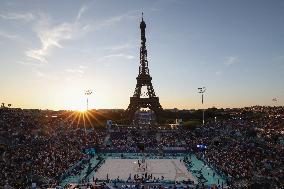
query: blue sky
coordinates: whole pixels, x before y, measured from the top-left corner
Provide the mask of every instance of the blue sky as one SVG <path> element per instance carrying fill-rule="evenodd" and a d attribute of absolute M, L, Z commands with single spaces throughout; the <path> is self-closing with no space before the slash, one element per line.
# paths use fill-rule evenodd
<path fill-rule="evenodd" d="M 129 97 L 133 95 L 138 72 L 139 60 L 140 31 L 139 26 L 142 10 L 147 25 L 146 32 L 149 65 L 155 91 L 160 98 L 161 103 L 164 108 L 179 108 L 183 109 L 200 108 L 201 104 L 200 96 L 197 92 L 197 88 L 204 86 L 208 89 L 205 94 L 205 107 L 239 107 L 255 105 L 283 105 L 284 99 L 284 1 L 278 0 L 214 0 L 151 0 L 141 1 L 135 0 L 77 1 L 73 0 L 51 1 L 32 0 L 22 1 L 10 1 L 1 0 L 0 5 L 0 79 L 1 83 L 0 94 L 0 102 L 11 103 L 14 107 L 52 109 L 82 109 L 85 105 L 84 90 L 91 89 L 95 92 L 90 96 L 90 108 L 127 108 L 129 101 Z M 278 103 L 272 102 L 272 98 L 278 98 Z"/>

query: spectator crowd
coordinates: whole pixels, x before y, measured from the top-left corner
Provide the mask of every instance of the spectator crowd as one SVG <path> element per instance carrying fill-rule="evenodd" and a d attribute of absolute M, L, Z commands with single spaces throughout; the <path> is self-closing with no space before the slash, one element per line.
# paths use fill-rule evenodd
<path fill-rule="evenodd" d="M 34 182 L 40 185 L 49 184 L 57 185 L 62 175 L 80 160 L 87 159 L 89 155 L 83 152 L 88 148 L 95 148 L 102 152 L 138 152 L 142 151 L 162 155 L 167 152 L 175 153 L 177 149 L 186 153 L 195 153 L 201 159 L 227 177 L 229 185 L 235 188 L 240 188 L 257 184 L 266 185 L 271 188 L 284 186 L 284 155 L 283 144 L 279 141 L 283 140 L 284 130 L 283 107 L 252 107 L 235 110 L 228 119 L 218 121 L 210 120 L 204 125 L 196 128 L 180 127 L 173 129 L 166 127 L 161 128 L 157 127 L 153 128 L 138 129 L 125 127 L 114 128 L 110 130 L 93 128 L 87 129 L 72 120 L 59 116 L 55 116 L 39 110 L 28 110 L 5 108 L 0 109 L 0 153 L 1 157 L 0 166 L 1 173 L 0 180 L 0 186 L 8 184 L 16 188 L 24 188 Z M 206 145 L 206 149 L 196 148 L 200 144 Z"/>

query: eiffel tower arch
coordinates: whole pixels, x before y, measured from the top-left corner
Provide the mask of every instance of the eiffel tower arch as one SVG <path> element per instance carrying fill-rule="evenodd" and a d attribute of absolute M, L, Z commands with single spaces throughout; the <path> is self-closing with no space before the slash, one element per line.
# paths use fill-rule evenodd
<path fill-rule="evenodd" d="M 130 99 L 130 103 L 126 111 L 127 118 L 132 121 L 135 115 L 135 112 L 141 108 L 148 108 L 154 112 L 156 116 L 156 120 L 159 121 L 163 110 L 161 104 L 160 106 L 159 97 L 156 96 L 152 83 L 152 77 L 151 77 L 149 72 L 147 56 L 146 41 L 145 33 L 146 25 L 143 19 L 143 12 L 142 15 L 142 21 L 140 22 L 141 38 L 140 56 L 140 60 L 139 73 L 137 79 L 136 77 L 137 83 L 135 89 L 134 94 Z M 146 88 L 146 92 L 144 93 L 142 92 L 142 88 Z"/>

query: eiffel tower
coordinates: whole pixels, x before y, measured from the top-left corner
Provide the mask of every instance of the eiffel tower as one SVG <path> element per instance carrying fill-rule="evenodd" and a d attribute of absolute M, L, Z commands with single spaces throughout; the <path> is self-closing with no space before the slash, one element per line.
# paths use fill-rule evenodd
<path fill-rule="evenodd" d="M 148 108 L 153 111 L 154 111 L 156 118 L 157 122 L 159 119 L 163 110 L 162 107 L 159 102 L 159 97 L 157 97 L 154 91 L 154 89 L 151 81 L 152 79 L 149 72 L 147 56 L 146 41 L 145 33 L 146 25 L 143 19 L 143 12 L 142 14 L 142 21 L 140 22 L 141 36 L 140 58 L 140 62 L 139 71 L 138 77 L 136 78 L 137 82 L 133 97 L 130 97 L 130 103 L 126 111 L 129 120 L 133 120 L 134 116 L 135 116 L 135 112 L 141 108 Z M 146 87 L 148 92 L 144 92 L 146 93 L 141 92 L 142 87 Z"/>

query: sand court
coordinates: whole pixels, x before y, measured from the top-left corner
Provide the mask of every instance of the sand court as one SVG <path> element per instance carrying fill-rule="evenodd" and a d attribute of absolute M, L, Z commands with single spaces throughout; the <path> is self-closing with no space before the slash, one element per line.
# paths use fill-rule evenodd
<path fill-rule="evenodd" d="M 136 174 L 141 175 L 147 172 L 148 176 L 151 173 L 153 177 L 161 179 L 163 175 L 165 180 L 177 180 L 175 181 L 189 180 L 193 181 L 197 183 L 196 179 L 187 169 L 183 162 L 178 159 L 145 159 L 145 163 L 141 163 L 141 159 L 139 159 L 140 167 L 138 163 L 138 159 L 116 159 L 108 158 L 105 162 L 97 171 L 94 176 L 99 179 L 107 179 L 107 175 L 109 179 L 117 179 L 119 176 L 119 179 L 127 180 L 131 176 L 132 180 L 135 173 Z"/>

